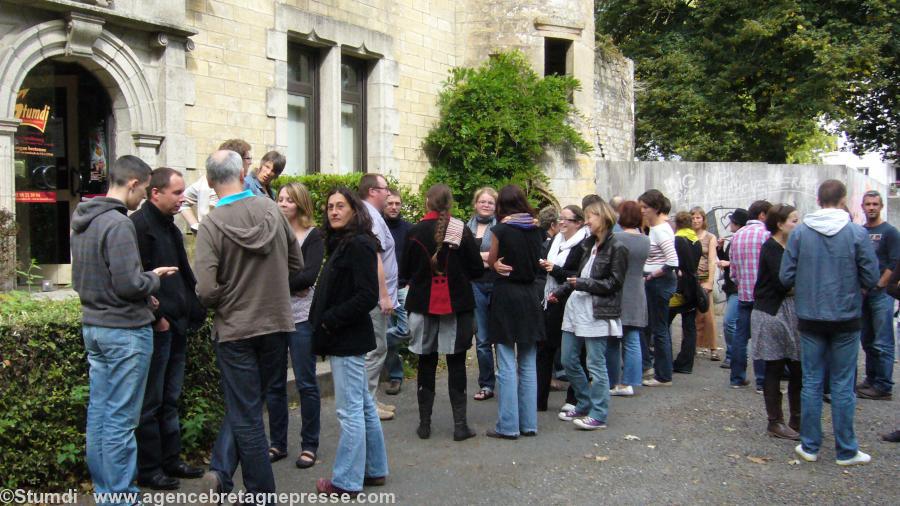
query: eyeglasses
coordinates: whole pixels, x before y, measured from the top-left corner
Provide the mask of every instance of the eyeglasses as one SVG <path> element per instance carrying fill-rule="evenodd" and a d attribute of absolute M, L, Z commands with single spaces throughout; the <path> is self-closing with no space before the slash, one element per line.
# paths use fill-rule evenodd
<path fill-rule="evenodd" d="M 370 189 L 379 190 L 389 190 L 389 187 L 373 187 Z"/>
<path fill-rule="evenodd" d="M 480 200 L 475 204 L 480 205 L 485 205 L 494 206 L 496 202 L 492 201 Z"/>
<path fill-rule="evenodd" d="M 581 221 L 576 219 L 563 218 L 559 218 L 557 221 L 561 223 L 563 222 L 578 223 Z"/>
<path fill-rule="evenodd" d="M 252 161 L 253 159 L 252 157 L 248 156 L 247 157 L 243 157 L 243 160 L 248 161 Z"/>

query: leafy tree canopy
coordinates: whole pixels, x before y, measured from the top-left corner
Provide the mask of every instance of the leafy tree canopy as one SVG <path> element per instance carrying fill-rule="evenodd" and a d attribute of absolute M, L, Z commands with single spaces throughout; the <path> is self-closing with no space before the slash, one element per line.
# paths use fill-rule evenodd
<path fill-rule="evenodd" d="M 549 76 L 542 78 L 534 72 L 525 56 L 520 51 L 496 54 L 478 68 L 453 68 L 438 101 L 440 118 L 422 143 L 432 166 L 422 185 L 423 190 L 436 183 L 446 183 L 453 191 L 457 205 L 465 212 L 471 211 L 471 200 L 476 189 L 488 185 L 497 187 L 510 183 L 518 184 L 528 191 L 542 187 L 546 179 L 537 162 L 548 146 L 565 146 L 586 153 L 592 149 L 566 120 L 577 111 L 568 99 L 580 83 L 570 76 Z M 531 191 L 530 196 L 537 204 L 539 192 Z"/>
<path fill-rule="evenodd" d="M 892 77 L 885 72 L 893 51 L 896 72 L 898 2 L 894 0 L 643 0 L 596 0 L 598 33 L 607 34 L 626 56 L 634 60 L 638 83 L 636 97 L 636 151 L 639 159 L 672 158 L 700 161 L 766 161 L 774 163 L 805 159 L 804 151 L 819 142 L 823 117 L 849 122 L 851 137 L 867 147 L 884 141 L 871 132 L 883 133 L 883 110 L 892 110 L 896 135 L 896 74 Z"/>

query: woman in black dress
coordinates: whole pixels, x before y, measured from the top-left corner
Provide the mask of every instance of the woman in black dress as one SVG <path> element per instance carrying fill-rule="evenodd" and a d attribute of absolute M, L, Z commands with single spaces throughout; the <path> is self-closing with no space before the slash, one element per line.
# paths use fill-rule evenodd
<path fill-rule="evenodd" d="M 535 212 L 528 203 L 524 193 L 518 186 L 509 185 L 500 190 L 497 209 L 498 224 L 492 230 L 494 238 L 488 260 L 489 265 L 496 267 L 499 262 L 507 266 L 495 282 L 490 311 L 490 340 L 495 346 L 498 361 L 499 409 L 497 426 L 486 433 L 490 438 L 517 439 L 519 435 L 534 436 L 537 432 L 536 400 L 537 396 L 535 363 L 536 355 L 536 343 L 544 339 L 544 326 L 541 302 L 542 292 L 534 283 L 541 269 L 539 262 L 544 233 L 534 222 Z"/>
<path fill-rule="evenodd" d="M 448 386 L 454 422 L 454 441 L 460 441 L 476 436 L 466 423 L 466 377 L 465 362 L 466 352 L 472 343 L 475 301 L 470 285 L 472 279 L 482 275 L 483 263 L 473 236 L 463 222 L 451 216 L 452 194 L 448 186 L 439 184 L 431 187 L 426 194 L 427 215 L 410 229 L 400 267 L 400 278 L 409 280 L 409 292 L 405 306 L 409 315 L 410 342 L 409 349 L 418 355 L 417 395 L 420 421 L 417 433 L 420 438 L 429 439 L 431 431 L 431 417 L 435 391 L 435 375 L 439 353 L 445 354 L 449 373 Z"/>

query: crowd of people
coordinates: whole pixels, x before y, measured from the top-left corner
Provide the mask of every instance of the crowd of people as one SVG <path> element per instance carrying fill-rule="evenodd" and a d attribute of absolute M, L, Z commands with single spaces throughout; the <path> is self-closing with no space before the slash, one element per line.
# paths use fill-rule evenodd
<path fill-rule="evenodd" d="M 805 461 L 816 461 L 822 443 L 821 404 L 830 401 L 838 465 L 869 463 L 853 433 L 856 398 L 891 400 L 894 355 L 893 298 L 900 296 L 900 233 L 882 219 L 883 200 L 876 191 L 864 194 L 865 227 L 853 223 L 847 208 L 847 188 L 836 179 L 823 182 L 818 191 L 819 210 L 802 217 L 793 206 L 759 201 L 731 213 L 728 240 L 711 234 L 701 207 L 675 213 L 666 195 L 653 188 L 632 200 L 587 195 L 580 205 L 534 210 L 520 187 L 480 188 L 473 197 L 474 215 L 467 221 L 455 216 L 452 189 L 439 183 L 425 191 L 426 214 L 413 224 L 401 216 L 402 198 L 380 174 L 364 174 L 357 189 L 338 187 L 325 194 L 325 222 L 316 224 L 311 194 L 301 183 L 288 183 L 275 192 L 272 184 L 285 167 L 284 155 L 268 152 L 252 174 L 250 144 L 233 138 L 208 157 L 206 178 L 188 187 L 178 170 L 150 167 L 135 156 L 122 156 L 110 167 L 108 195 L 78 205 L 72 221 L 73 286 L 81 298 L 91 381 L 87 428 L 87 460 L 96 492 L 136 492 L 135 484 L 155 489 L 176 489 L 183 478 L 204 478 L 204 489 L 229 493 L 238 464 L 248 493 L 276 491 L 271 463 L 288 457 L 287 358 L 300 397 L 299 469 L 315 466 L 319 447 L 320 395 L 316 380 L 316 356 L 329 356 L 340 432 L 331 478 L 319 479 L 315 488 L 322 493 L 350 493 L 385 484 L 389 469 L 381 422 L 396 417 L 396 407 L 379 401 L 379 382 L 386 375 L 388 395 L 400 393 L 403 382 L 402 343 L 417 357 L 418 438 L 431 439 L 439 355 L 446 357 L 454 442 L 477 436 L 468 423 L 466 353 L 475 344 L 478 367 L 476 402 L 497 398 L 497 419 L 485 436 L 507 440 L 538 436 L 538 411 L 549 410 L 549 393 L 563 375 L 570 385 L 558 418 L 586 431 L 606 428 L 611 396 L 632 397 L 646 388 L 671 387 L 676 374 L 692 374 L 696 355 L 720 362 L 714 305 L 718 269 L 723 279 L 725 358 L 732 388 L 747 388 L 748 354 L 767 414 L 767 434 L 799 442 L 794 451 Z M 207 471 L 182 461 L 177 405 L 184 377 L 186 337 L 204 322 L 208 311 L 213 313 L 213 336 L 226 410 Z M 181 232 L 173 220 L 180 211 L 197 237 L 193 266 L 189 263 Z M 866 355 L 865 378 L 856 385 L 856 365 L 860 339 Z M 680 315 L 682 334 L 680 351 L 673 353 L 671 324 Z M 788 417 L 783 416 L 781 380 L 788 379 Z"/>

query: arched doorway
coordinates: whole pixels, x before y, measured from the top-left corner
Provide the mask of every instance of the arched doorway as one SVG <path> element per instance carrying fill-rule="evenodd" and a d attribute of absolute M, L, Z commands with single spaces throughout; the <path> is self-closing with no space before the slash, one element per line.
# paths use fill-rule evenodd
<path fill-rule="evenodd" d="M 79 64 L 51 59 L 42 62 L 29 71 L 17 93 L 14 117 L 21 121 L 15 133 L 14 164 L 16 217 L 19 228 L 17 239 L 17 254 L 21 270 L 27 270 L 29 262 L 40 265 L 39 276 L 56 284 L 69 284 L 71 279 L 69 238 L 71 213 L 80 201 L 107 192 L 107 166 L 114 157 L 115 125 L 110 97 L 96 76 Z M 27 280 L 20 276 L 19 283 Z"/>

